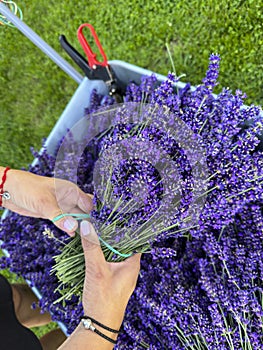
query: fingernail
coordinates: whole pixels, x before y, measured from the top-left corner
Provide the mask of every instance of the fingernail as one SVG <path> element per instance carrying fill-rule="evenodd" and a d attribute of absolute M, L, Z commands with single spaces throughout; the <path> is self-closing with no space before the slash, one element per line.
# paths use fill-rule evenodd
<path fill-rule="evenodd" d="M 73 220 L 75 219 L 69 217 L 69 218 L 66 219 L 63 223 L 63 225 L 64 229 L 68 231 L 72 231 L 77 225 L 76 224 L 76 220 Z"/>
<path fill-rule="evenodd" d="M 91 233 L 90 228 L 90 223 L 87 221 L 82 221 L 80 225 L 81 234 L 84 236 L 86 236 L 90 234 Z"/>

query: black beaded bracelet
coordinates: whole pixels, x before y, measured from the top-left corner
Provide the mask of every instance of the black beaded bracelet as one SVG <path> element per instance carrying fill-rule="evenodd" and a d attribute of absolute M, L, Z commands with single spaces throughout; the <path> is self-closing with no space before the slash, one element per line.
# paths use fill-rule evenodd
<path fill-rule="evenodd" d="M 98 321 L 89 316 L 82 316 L 81 319 L 86 319 L 86 320 L 88 319 L 92 321 L 94 323 L 108 331 L 114 333 L 118 334 L 121 331 L 119 330 L 115 330 L 102 324 Z"/>
<path fill-rule="evenodd" d="M 92 319 L 86 316 L 83 316 L 81 319 L 83 325 L 85 329 L 90 330 L 97 334 L 106 340 L 112 343 L 113 344 L 117 344 L 117 341 L 114 340 L 104 334 L 95 328 L 92 323 Z M 118 333 L 119 332 L 114 330 L 113 334 L 114 333 Z M 105 328 L 106 330 L 106 325 L 105 327 L 104 324 L 102 328 Z M 107 327 L 107 329 L 112 329 L 108 327 Z M 96 320 L 94 323 L 97 322 Z M 99 323 L 98 325 L 100 325 Z"/>

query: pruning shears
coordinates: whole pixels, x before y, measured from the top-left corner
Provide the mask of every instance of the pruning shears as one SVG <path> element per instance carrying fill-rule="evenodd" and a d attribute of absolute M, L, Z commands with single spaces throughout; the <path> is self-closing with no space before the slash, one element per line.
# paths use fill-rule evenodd
<path fill-rule="evenodd" d="M 88 23 L 84 23 L 78 28 L 77 35 L 79 41 L 86 55 L 87 61 L 67 40 L 64 34 L 59 37 L 60 44 L 63 48 L 73 60 L 82 70 L 87 78 L 91 80 L 103 80 L 107 86 L 109 90 L 109 95 L 114 96 L 116 100 L 120 99 L 123 90 L 122 83 L 118 79 L 116 75 L 113 70 L 109 64 L 105 53 L 100 42 L 93 26 Z M 98 49 L 102 57 L 102 61 L 98 61 L 96 57 L 96 53 L 93 52 L 83 33 L 83 28 L 88 28 L 94 39 Z"/>

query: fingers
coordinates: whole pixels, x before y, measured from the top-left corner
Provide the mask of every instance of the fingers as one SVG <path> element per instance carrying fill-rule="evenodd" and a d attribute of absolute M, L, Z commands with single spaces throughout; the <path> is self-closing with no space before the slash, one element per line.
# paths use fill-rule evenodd
<path fill-rule="evenodd" d="M 138 270 L 140 269 L 140 265 L 141 257 L 142 254 L 137 253 L 125 260 L 125 264 L 128 265 L 130 265 L 135 268 L 133 269 L 138 269 Z"/>
<path fill-rule="evenodd" d="M 92 263 L 92 265 L 98 265 L 105 264 L 105 260 L 100 244 L 99 239 L 92 224 L 88 221 L 85 220 L 81 222 L 80 227 L 80 231 L 82 244 L 85 257 L 86 266 Z"/>
<path fill-rule="evenodd" d="M 89 194 L 82 192 L 84 191 L 79 190 L 79 196 L 77 204 L 80 209 L 85 213 L 90 213 L 90 212 L 93 208 L 93 202 L 92 200 L 93 196 Z"/>
<path fill-rule="evenodd" d="M 113 263 L 112 268 L 113 269 L 119 274 L 123 274 L 125 271 L 125 275 L 127 279 L 127 285 L 131 284 L 132 288 L 133 289 L 134 289 L 139 273 L 140 269 L 140 265 L 141 255 L 143 254 L 136 254 L 123 261 L 119 263 Z"/>
<path fill-rule="evenodd" d="M 94 247 L 93 246 L 93 245 L 100 246 L 99 238 L 98 237 L 94 227 L 89 221 L 85 220 L 83 220 L 80 225 L 80 232 L 83 239 L 83 242 L 86 249 L 88 250 Z"/>
<path fill-rule="evenodd" d="M 56 227 L 57 226 L 60 229 L 64 231 L 71 236 L 74 236 L 75 234 L 76 229 L 78 228 L 78 224 L 77 220 L 70 216 L 66 216 L 54 222 L 52 219 L 52 221 Z M 61 211 L 60 212 L 61 214 Z"/>
<path fill-rule="evenodd" d="M 117 263 L 120 266 L 126 269 L 130 269 L 129 270 L 133 269 L 138 271 L 140 269 L 141 253 L 137 253 L 135 254 L 121 262 Z M 116 265 L 116 263 L 113 264 Z"/>
<path fill-rule="evenodd" d="M 140 269 L 141 254 L 136 254 L 126 260 L 125 263 L 126 263 L 126 267 L 129 271 L 130 275 L 130 280 L 131 284 L 133 281 L 133 291 L 134 289 L 139 275 Z M 133 276 L 133 280 L 132 282 L 132 278 Z M 128 266 L 130 267 L 127 267 Z"/>
<path fill-rule="evenodd" d="M 76 186 L 66 181 L 57 181 L 57 186 L 56 197 L 52 204 L 52 212 L 51 219 L 54 224 L 59 228 L 67 233 L 71 236 L 75 236 L 75 232 L 78 227 L 78 223 L 76 219 L 71 216 L 70 217 L 70 213 L 90 213 L 93 207 L 92 195 L 85 193 Z M 68 216 L 61 217 L 59 220 L 54 220 L 54 218 L 59 217 L 63 212 L 68 213 Z M 60 196 L 60 198 L 57 197 Z"/>
<path fill-rule="evenodd" d="M 78 188 L 77 187 L 78 193 L 78 194 L 76 198 L 75 207 L 69 212 L 73 212 L 90 213 L 93 207 L 92 196 L 89 194 L 87 194 L 82 191 Z M 78 223 L 76 219 L 74 219 L 69 213 L 69 216 L 63 218 L 54 223 L 56 224 L 55 225 L 60 228 L 71 236 L 74 236 L 75 232 L 78 227 Z"/>

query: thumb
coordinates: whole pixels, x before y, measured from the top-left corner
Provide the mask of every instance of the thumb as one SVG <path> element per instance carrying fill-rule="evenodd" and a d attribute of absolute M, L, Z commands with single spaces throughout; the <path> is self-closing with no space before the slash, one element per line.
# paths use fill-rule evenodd
<path fill-rule="evenodd" d="M 76 229 L 78 228 L 78 221 L 69 215 L 61 218 L 57 220 L 51 219 L 55 226 L 69 234 L 70 236 L 74 236 L 75 234 Z M 59 217 L 60 215 L 56 216 L 53 216 L 53 218 Z M 61 211 L 60 212 L 61 214 Z"/>
<path fill-rule="evenodd" d="M 80 231 L 82 244 L 85 257 L 86 264 L 90 262 L 97 263 L 95 264 L 100 264 L 105 261 L 104 255 L 101 248 L 98 236 L 96 232 L 94 227 L 89 221 L 83 220 L 80 225 Z"/>

